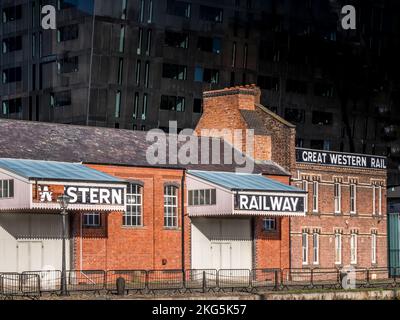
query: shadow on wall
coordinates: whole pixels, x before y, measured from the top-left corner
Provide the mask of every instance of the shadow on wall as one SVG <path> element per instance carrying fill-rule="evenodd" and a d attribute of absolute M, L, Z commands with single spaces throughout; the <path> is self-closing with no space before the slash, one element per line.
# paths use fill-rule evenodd
<path fill-rule="evenodd" d="M 62 218 L 60 215 L 52 214 L 28 214 L 12 213 L 10 214 L 0 214 L 0 239 L 6 237 L 6 233 L 16 239 L 62 239 Z"/>

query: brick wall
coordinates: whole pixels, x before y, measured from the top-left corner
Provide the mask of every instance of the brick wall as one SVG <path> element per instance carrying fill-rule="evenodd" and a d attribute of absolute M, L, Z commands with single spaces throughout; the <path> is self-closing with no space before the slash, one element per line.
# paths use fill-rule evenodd
<path fill-rule="evenodd" d="M 292 267 L 296 268 L 305 267 L 312 267 L 331 268 L 340 266 L 335 263 L 335 233 L 339 231 L 342 235 L 342 266 L 350 265 L 350 238 L 352 233 L 358 233 L 357 240 L 357 262 L 355 266 L 360 268 L 387 267 L 387 230 L 386 207 L 386 171 L 382 170 L 344 168 L 302 164 L 297 164 L 298 173 L 293 178 L 293 184 L 301 187 L 301 180 L 308 180 L 308 211 L 306 217 L 292 218 L 291 236 L 292 240 Z M 373 184 L 382 184 L 382 214 L 378 215 L 378 188 L 376 198 L 376 215 L 373 215 Z M 312 249 L 313 251 L 312 234 L 316 229 L 320 234 L 319 264 L 313 264 Z M 302 264 L 302 242 L 301 235 L 304 230 L 309 234 L 308 250 L 309 254 L 307 266 Z M 334 200 L 334 182 L 339 183 L 341 190 L 341 213 L 335 213 Z M 356 187 L 356 214 L 350 213 L 350 183 L 354 183 Z M 373 264 L 371 260 L 371 240 L 373 232 L 377 234 L 377 263 Z M 313 194 L 312 181 L 318 181 L 318 211 L 314 213 L 312 208 Z"/>
<path fill-rule="evenodd" d="M 178 209 L 179 229 L 169 230 L 164 227 L 164 183 L 174 183 L 180 185 L 183 172 L 179 170 L 148 168 L 140 168 L 109 166 L 91 165 L 91 167 L 115 176 L 129 180 L 140 180 L 143 184 L 143 227 L 123 227 L 123 212 L 115 212 L 102 214 L 102 228 L 83 228 L 83 238 L 80 234 L 80 214 L 74 215 L 73 219 L 75 246 L 75 268 L 92 269 L 181 269 L 181 207 L 180 203 L 181 195 L 179 188 L 178 195 Z M 187 217 L 185 235 L 186 243 L 189 243 L 189 238 L 190 223 Z M 190 262 L 190 245 L 186 244 L 186 254 L 189 258 L 186 263 Z M 82 251 L 82 265 L 80 259 Z"/>

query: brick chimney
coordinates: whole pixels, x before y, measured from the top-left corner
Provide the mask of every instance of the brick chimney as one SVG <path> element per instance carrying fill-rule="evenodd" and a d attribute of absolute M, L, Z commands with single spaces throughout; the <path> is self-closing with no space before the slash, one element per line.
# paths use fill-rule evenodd
<path fill-rule="evenodd" d="M 245 86 L 240 86 L 211 91 L 207 91 L 203 93 L 203 114 L 199 121 L 195 130 L 198 135 L 217 137 L 222 138 L 240 150 L 256 160 L 271 160 L 271 138 L 263 124 L 258 118 L 256 110 L 256 105 L 260 103 L 261 90 L 255 85 L 247 85 Z M 248 129 L 254 129 L 254 140 L 252 145 L 247 145 L 246 134 Z M 242 130 L 242 140 L 234 139 L 233 130 Z M 223 129 L 229 129 L 225 133 Z M 257 128 L 253 128 L 254 123 Z"/>

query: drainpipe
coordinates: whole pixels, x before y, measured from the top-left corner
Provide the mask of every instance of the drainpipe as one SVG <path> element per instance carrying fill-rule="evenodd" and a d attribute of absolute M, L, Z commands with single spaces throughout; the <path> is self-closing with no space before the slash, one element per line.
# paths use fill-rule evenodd
<path fill-rule="evenodd" d="M 291 269 L 291 262 L 292 246 L 291 229 L 291 217 L 289 217 L 289 269 Z"/>
<path fill-rule="evenodd" d="M 185 212 L 184 208 L 185 200 L 184 202 L 185 194 L 185 175 L 186 171 L 184 169 L 183 172 L 181 182 L 181 247 L 182 251 L 181 252 L 182 256 L 181 258 L 182 268 L 182 272 L 184 272 L 185 268 L 185 221 L 184 212 Z"/>

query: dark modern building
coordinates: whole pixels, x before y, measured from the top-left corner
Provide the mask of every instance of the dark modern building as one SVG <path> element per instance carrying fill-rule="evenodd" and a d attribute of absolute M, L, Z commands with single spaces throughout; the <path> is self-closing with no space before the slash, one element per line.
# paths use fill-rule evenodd
<path fill-rule="evenodd" d="M 262 90 L 263 104 L 296 125 L 298 135 L 297 146 L 301 147 L 386 155 L 390 157 L 389 185 L 400 183 L 399 163 L 400 157 L 399 123 L 400 117 L 400 41 L 400 2 L 395 0 L 366 1 L 316 0 L 223 0 L 219 1 L 197 0 L 0 0 L 1 19 L 0 36 L 2 47 L 0 62 L 2 81 L 0 85 L 1 117 L 9 118 L 144 130 L 155 128 L 167 129 L 169 120 L 177 120 L 179 128 L 195 127 L 202 111 L 202 91 L 237 85 L 256 83 Z M 357 30 L 343 30 L 341 24 L 341 7 L 352 3 L 356 8 Z M 41 26 L 41 8 L 49 3 L 56 8 L 57 30 L 44 30 Z"/>

